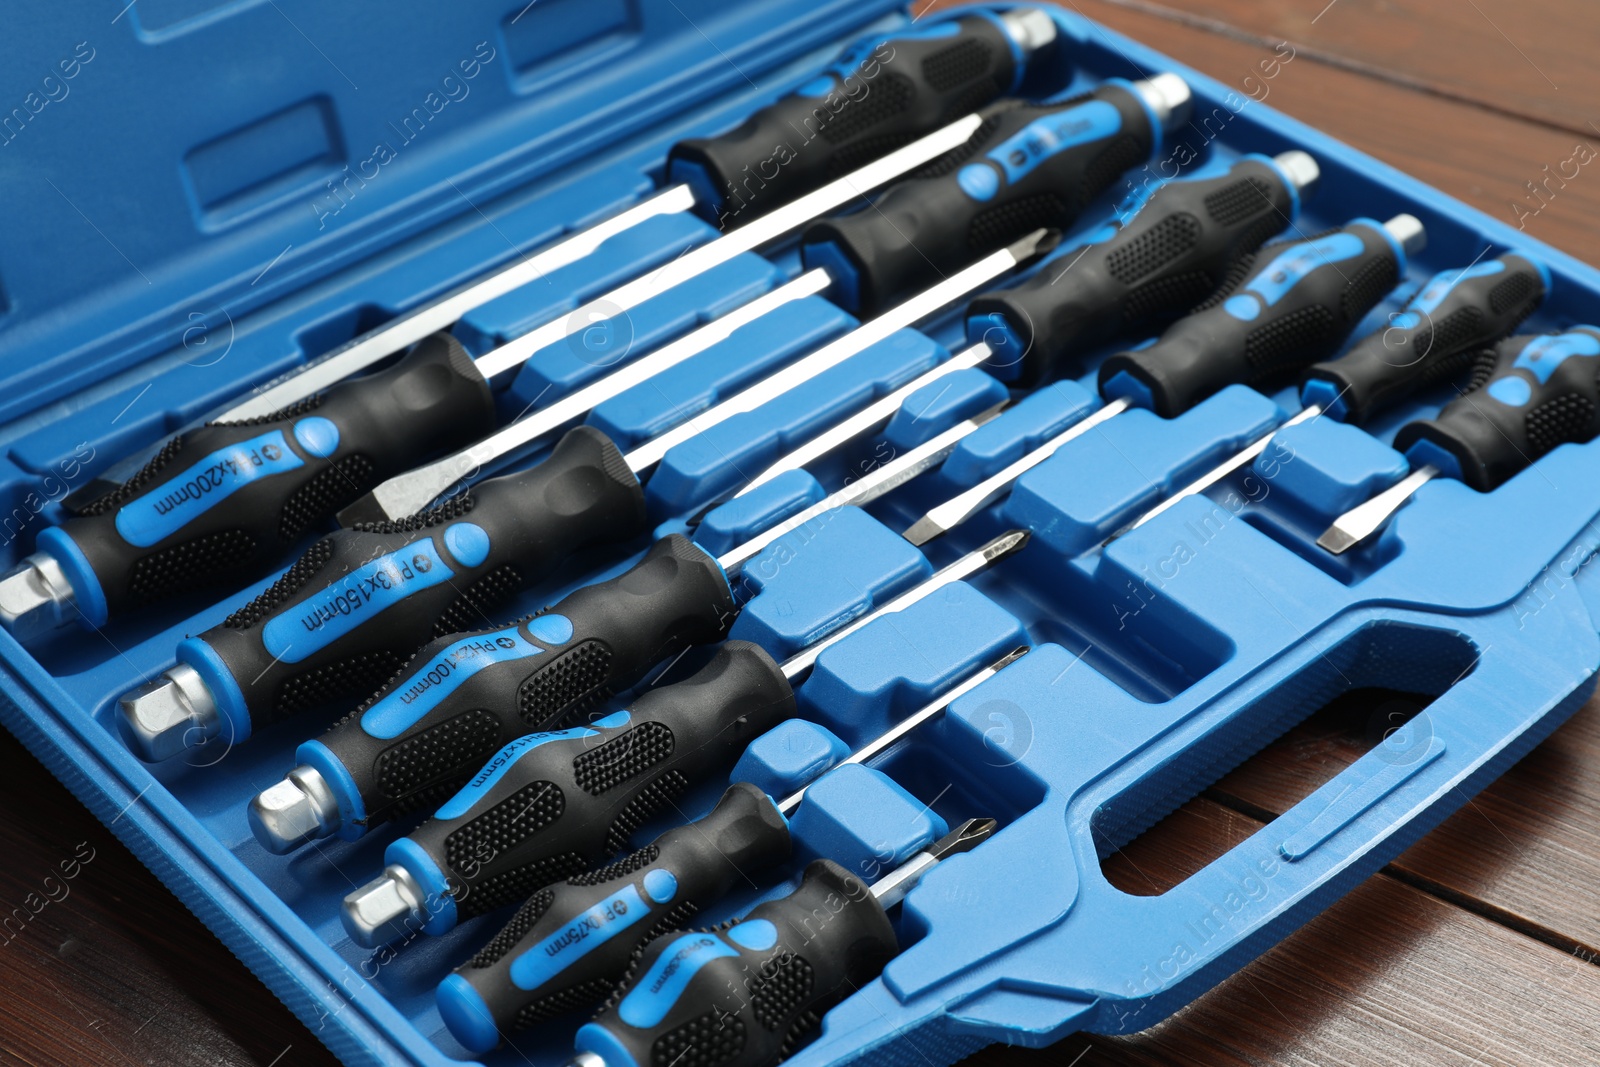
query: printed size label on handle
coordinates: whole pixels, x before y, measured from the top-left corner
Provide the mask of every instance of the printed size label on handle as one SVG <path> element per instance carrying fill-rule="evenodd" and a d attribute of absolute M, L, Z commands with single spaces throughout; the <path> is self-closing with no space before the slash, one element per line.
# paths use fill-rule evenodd
<path fill-rule="evenodd" d="M 509 972 L 512 982 L 521 989 L 529 991 L 540 988 L 590 953 L 653 913 L 636 886 L 631 885 L 598 902 L 560 930 L 525 951 L 513 961 Z"/>
<path fill-rule="evenodd" d="M 1097 100 L 1034 121 L 991 151 L 987 157 L 1011 185 L 1020 181 L 1046 160 L 1072 148 L 1111 137 L 1121 129 L 1122 121 L 1120 113 L 1111 103 Z M 999 189 L 998 175 L 987 163 L 973 163 L 958 172 L 958 185 L 979 202 L 991 199 Z"/>
<path fill-rule="evenodd" d="M 495 664 L 529 658 L 545 653 L 546 649 L 527 640 L 515 625 L 494 633 L 479 635 L 458 641 L 436 655 L 365 712 L 360 720 L 363 730 L 372 737 L 385 740 L 393 739 L 411 728 L 480 671 Z"/>
<path fill-rule="evenodd" d="M 114 521 L 119 534 L 132 546 L 146 548 L 161 542 L 244 488 L 263 479 L 302 468 L 305 462 L 288 446 L 282 431 L 275 431 L 216 450 L 174 478 L 120 508 Z"/>
<path fill-rule="evenodd" d="M 262 628 L 263 644 L 268 653 L 281 662 L 297 663 L 368 622 L 374 616 L 421 591 L 448 581 L 454 574 L 439 553 L 431 538 L 424 538 L 386 554 L 353 571 L 329 587 L 284 610 Z"/>
<path fill-rule="evenodd" d="M 634 988 L 624 998 L 618 1009 L 619 1016 L 627 1025 L 643 1029 L 658 1025 L 671 1011 L 699 970 L 716 959 L 738 957 L 738 951 L 710 933 L 695 933 L 680 937 L 669 945 Z"/>
<path fill-rule="evenodd" d="M 1258 272 L 1240 293 L 1228 299 L 1223 306 L 1230 315 L 1243 321 L 1253 321 L 1266 309 L 1271 308 L 1318 268 L 1351 259 L 1363 253 L 1365 245 L 1361 238 L 1341 231 L 1313 241 L 1297 244 L 1279 253 L 1265 268 Z"/>
<path fill-rule="evenodd" d="M 555 742 L 584 739 L 599 736 L 595 730 L 580 727 L 564 730 L 528 734 L 510 743 L 489 760 L 476 776 L 435 813 L 435 818 L 442 820 L 454 819 L 466 814 L 521 760 L 536 750 Z"/>

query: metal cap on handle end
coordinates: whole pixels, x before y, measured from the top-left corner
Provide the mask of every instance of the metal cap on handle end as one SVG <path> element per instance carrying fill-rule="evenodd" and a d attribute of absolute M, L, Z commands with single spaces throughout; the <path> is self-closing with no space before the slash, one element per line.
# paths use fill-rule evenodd
<path fill-rule="evenodd" d="M 203 743 L 219 733 L 222 719 L 214 697 L 199 673 L 186 664 L 179 663 L 154 680 L 124 695 L 119 701 L 118 729 L 125 743 L 138 756 L 148 762 L 164 761 Z"/>
<path fill-rule="evenodd" d="M 387 943 L 402 932 L 401 925 L 408 919 L 420 928 L 427 920 L 424 891 L 405 867 L 390 864 L 379 877 L 347 895 L 341 907 L 341 919 L 346 931 L 354 942 L 364 948 L 375 948 Z"/>
<path fill-rule="evenodd" d="M 1408 257 L 1419 253 L 1427 247 L 1426 231 L 1421 221 L 1410 213 L 1404 213 L 1392 217 L 1384 223 L 1383 227 L 1400 245 Z"/>
<path fill-rule="evenodd" d="M 1290 150 L 1274 156 L 1273 160 L 1279 169 L 1303 196 L 1311 196 L 1320 178 L 1320 167 L 1314 158 L 1309 153 L 1299 150 Z"/>
<path fill-rule="evenodd" d="M 1186 82 L 1176 74 L 1166 73 L 1134 83 L 1134 88 L 1153 111 L 1163 130 L 1169 132 L 1186 122 L 1192 107 L 1192 93 Z"/>
<path fill-rule="evenodd" d="M 27 557 L 0 581 L 0 624 L 18 640 L 27 644 L 65 626 L 75 613 L 75 596 L 69 581 L 59 562 L 52 555 L 37 553 Z"/>
<path fill-rule="evenodd" d="M 1054 42 L 1059 34 L 1055 21 L 1045 10 L 1035 7 L 1022 7 L 1000 14 L 999 20 L 1005 32 L 1017 46 L 1025 61 L 1038 51 Z"/>
<path fill-rule="evenodd" d="M 293 769 L 283 780 L 258 794 L 249 804 L 247 816 L 252 832 L 261 845 L 274 854 L 286 854 L 304 843 L 331 835 L 341 825 L 338 802 L 323 776 L 311 766 L 301 766 Z"/>

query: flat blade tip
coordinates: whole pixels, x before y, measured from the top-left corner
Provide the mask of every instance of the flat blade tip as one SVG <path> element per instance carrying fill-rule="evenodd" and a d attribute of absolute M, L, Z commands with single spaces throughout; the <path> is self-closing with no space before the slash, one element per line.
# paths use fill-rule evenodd
<path fill-rule="evenodd" d="M 1342 555 L 1356 544 L 1361 539 L 1336 524 L 1330 527 L 1319 536 L 1316 543 L 1321 548 L 1334 555 Z"/>
<path fill-rule="evenodd" d="M 340 527 L 348 529 L 360 524 L 379 523 L 392 520 L 374 494 L 370 492 L 336 513 L 336 519 Z"/>
<path fill-rule="evenodd" d="M 944 527 L 936 520 L 929 516 L 924 516 L 905 530 L 902 535 L 911 545 L 919 547 L 945 532 Z"/>

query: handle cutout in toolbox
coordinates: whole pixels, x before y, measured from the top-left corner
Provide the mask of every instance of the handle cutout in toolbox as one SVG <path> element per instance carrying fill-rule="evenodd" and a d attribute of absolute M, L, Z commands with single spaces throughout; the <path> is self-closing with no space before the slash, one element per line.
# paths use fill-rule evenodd
<path fill-rule="evenodd" d="M 1382 620 L 1358 629 L 1271 691 L 1258 696 L 1223 725 L 1194 741 L 1183 755 L 1129 785 L 1097 811 L 1093 830 L 1102 860 L 1175 813 L 1301 723 L 1318 715 L 1333 730 L 1338 725 L 1363 691 L 1386 690 L 1389 698 L 1362 725 L 1353 749 L 1383 754 L 1356 770 L 1331 764 L 1326 775 L 1283 806 L 1291 811 L 1282 828 L 1281 859 L 1292 862 L 1309 854 L 1344 826 L 1442 754 L 1444 741 L 1433 735 L 1425 707 L 1470 674 L 1479 657 L 1476 646 L 1460 633 Z M 1181 880 L 1171 884 L 1142 875 L 1135 845 L 1128 865 L 1103 865 L 1103 873 L 1116 888 L 1138 897 L 1163 894 L 1219 857 L 1198 855 L 1193 869 L 1174 872 Z M 1340 773 L 1349 775 L 1348 786 L 1318 812 L 1296 815 L 1294 805 Z M 1252 818 L 1271 819 L 1274 814 L 1233 803 Z M 1228 797 L 1213 793 L 1207 799 L 1228 803 Z"/>

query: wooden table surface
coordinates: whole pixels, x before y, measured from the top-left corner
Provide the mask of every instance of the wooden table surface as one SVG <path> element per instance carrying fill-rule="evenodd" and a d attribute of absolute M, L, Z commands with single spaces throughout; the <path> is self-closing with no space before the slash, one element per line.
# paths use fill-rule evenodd
<path fill-rule="evenodd" d="M 1154 1030 L 1127 1038 L 1072 1038 L 1043 1053 L 991 1048 L 968 1062 L 986 1067 L 1156 1065 L 1503 1065 L 1600 1065 L 1600 704 L 1598 700 L 1437 831 L 1277 948 Z M 1587 0 L 1068 0 L 1064 5 L 1161 50 L 1236 88 L 1281 41 L 1291 42 L 1295 58 L 1270 84 L 1269 103 L 1589 262 L 1600 263 L 1600 170 L 1529 189 L 1600 140 L 1600 21 Z M 9 911 L 34 894 L 51 899 L 21 930 L 0 933 L 0 1061 L 44 1065 L 331 1065 L 332 1057 L 124 848 L 8 736 L 0 734 L 0 855 L 0 910 Z M 1108 861 L 1116 883 L 1130 892 L 1158 893 L 1197 869 L 1350 762 L 1388 709 L 1384 693 L 1345 697 Z"/>

